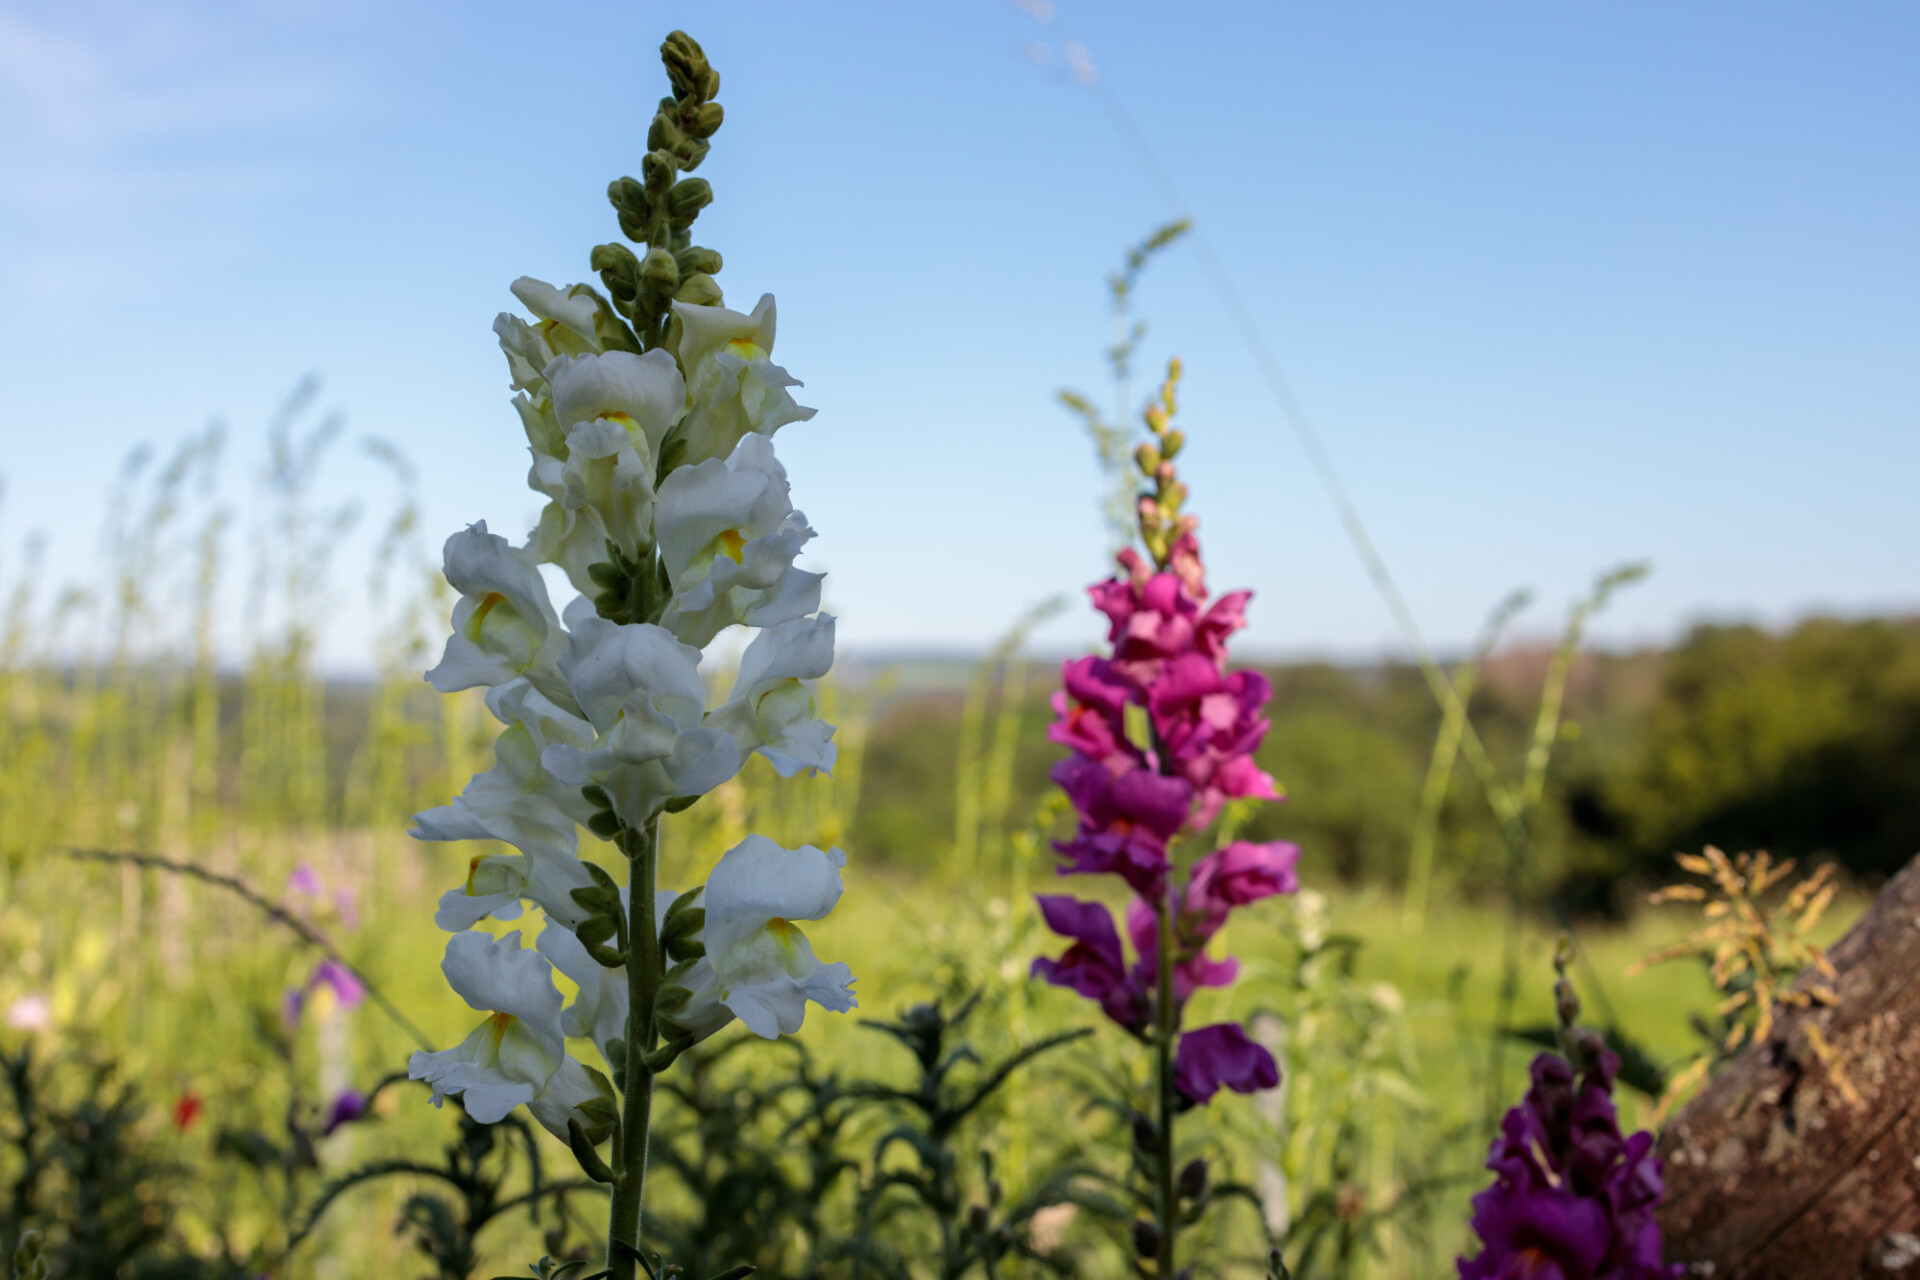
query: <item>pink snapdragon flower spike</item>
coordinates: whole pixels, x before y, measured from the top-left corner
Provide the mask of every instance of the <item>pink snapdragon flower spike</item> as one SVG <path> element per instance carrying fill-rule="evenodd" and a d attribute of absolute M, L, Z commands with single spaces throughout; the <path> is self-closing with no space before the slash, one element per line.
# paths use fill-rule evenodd
<path fill-rule="evenodd" d="M 1298 848 L 1289 843 L 1234 840 L 1217 849 L 1189 849 L 1209 832 L 1229 800 L 1280 800 L 1280 789 L 1253 758 L 1269 728 L 1270 683 L 1258 671 L 1228 670 L 1229 639 L 1245 626 L 1249 591 L 1210 597 L 1194 517 L 1179 512 L 1187 493 L 1171 465 L 1185 438 L 1169 428 L 1174 372 L 1146 419 L 1157 441 L 1142 445 L 1135 458 L 1152 488 L 1138 499 L 1142 542 L 1149 556 L 1128 548 L 1117 555 L 1119 572 L 1087 589 L 1094 608 L 1106 618 L 1109 651 L 1064 662 L 1049 739 L 1068 751 L 1050 775 L 1073 806 L 1077 822 L 1070 838 L 1055 842 L 1060 874 L 1116 875 L 1133 892 L 1123 921 L 1132 961 L 1107 906 L 1048 894 L 1037 899 L 1046 926 L 1072 943 L 1062 956 L 1035 959 L 1032 974 L 1095 1001 L 1110 1020 L 1155 1049 L 1162 1112 L 1208 1103 L 1222 1088 L 1246 1093 L 1278 1084 L 1278 1063 L 1235 1022 L 1180 1031 L 1187 1005 L 1201 989 L 1230 987 L 1240 972 L 1238 959 L 1208 953 L 1235 910 L 1298 888 Z M 1170 1234 L 1174 1205 L 1160 1206 L 1157 1228 Z M 1161 1252 L 1159 1274 L 1172 1275 L 1170 1251 Z M 1164 1142 L 1172 1114 L 1162 1114 L 1157 1131 Z"/>

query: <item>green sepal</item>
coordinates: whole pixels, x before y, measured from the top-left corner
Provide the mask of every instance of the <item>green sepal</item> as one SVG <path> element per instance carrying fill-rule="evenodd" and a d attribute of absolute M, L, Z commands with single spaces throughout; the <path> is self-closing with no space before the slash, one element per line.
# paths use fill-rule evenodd
<path fill-rule="evenodd" d="M 680 813 L 691 807 L 700 800 L 701 795 L 672 796 L 663 803 L 663 810 L 667 813 Z"/>
<path fill-rule="evenodd" d="M 604 1048 L 607 1059 L 615 1074 L 624 1079 L 626 1072 L 626 1041 L 622 1038 L 615 1038 L 608 1041 Z"/>
<path fill-rule="evenodd" d="M 611 1185 L 616 1182 L 616 1175 L 597 1151 L 594 1144 L 578 1120 L 570 1117 L 568 1121 L 568 1144 L 583 1172 L 595 1182 Z"/>
<path fill-rule="evenodd" d="M 586 825 L 592 834 L 603 840 L 613 840 L 624 827 L 617 814 L 610 810 L 597 810 L 588 820 Z"/>
<path fill-rule="evenodd" d="M 665 942 L 664 948 L 669 958 L 676 962 L 699 959 L 707 955 L 703 940 L 684 938 Z"/>
<path fill-rule="evenodd" d="M 640 342 L 626 322 L 610 310 L 602 310 L 595 313 L 594 326 L 596 339 L 605 350 L 640 354 L 642 350 Z M 609 289 L 614 291 L 615 285 L 609 281 Z M 627 296 L 632 297 L 631 290 Z"/>

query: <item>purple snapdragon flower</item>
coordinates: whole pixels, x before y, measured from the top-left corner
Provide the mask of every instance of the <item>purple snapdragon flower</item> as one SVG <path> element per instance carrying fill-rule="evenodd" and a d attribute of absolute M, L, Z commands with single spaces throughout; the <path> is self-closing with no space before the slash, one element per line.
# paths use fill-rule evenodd
<path fill-rule="evenodd" d="M 1473 1199 L 1472 1226 L 1485 1246 L 1476 1257 L 1457 1261 L 1459 1280 L 1677 1280 L 1685 1268 L 1661 1263 L 1661 1237 L 1654 1215 L 1663 1190 L 1661 1162 L 1652 1154 L 1654 1136 L 1644 1131 L 1622 1136 L 1610 1091 L 1619 1063 L 1613 1052 L 1597 1045 L 1591 1066 L 1576 1082 L 1572 1068 L 1557 1054 L 1543 1053 L 1531 1065 L 1532 1084 L 1522 1103 L 1507 1113 L 1486 1162 L 1496 1181 Z"/>
<path fill-rule="evenodd" d="M 340 1093 L 330 1104 L 322 1128 L 322 1136 L 330 1135 L 344 1125 L 359 1120 L 366 1114 L 368 1101 L 365 1095 L 356 1089 L 348 1088 Z"/>

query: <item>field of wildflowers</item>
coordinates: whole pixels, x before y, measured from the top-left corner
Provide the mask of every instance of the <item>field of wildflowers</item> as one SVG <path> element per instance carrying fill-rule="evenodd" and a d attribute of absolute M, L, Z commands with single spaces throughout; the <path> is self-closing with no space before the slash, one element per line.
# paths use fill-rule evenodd
<path fill-rule="evenodd" d="M 110 576 L 91 591 L 42 600 L 30 558 L 16 573 L 0 637 L 0 1242 L 21 1276 L 737 1277 L 1202 1276 L 1671 1277 L 1653 1215 L 1663 1187 L 1649 1127 L 1729 1054 L 1765 1036 L 1773 1008 L 1862 904 L 1823 871 L 1795 884 L 1779 863 L 1688 852 L 1744 930 L 1699 933 L 1687 912 L 1603 914 L 1539 890 L 1573 797 L 1556 786 L 1587 621 L 1645 569 L 1603 573 L 1527 683 L 1520 723 L 1485 739 L 1472 702 L 1511 609 L 1498 609 L 1477 653 L 1401 672 L 1426 704 L 1417 767 L 1357 784 L 1408 822 L 1340 871 L 1278 802 L 1305 785 L 1268 769 L 1276 681 L 1231 659 L 1250 596 L 1207 581 L 1202 494 L 1186 488 L 1175 362 L 1135 424 L 1069 395 L 1108 469 L 1116 570 L 1086 588 L 1106 642 L 1054 669 L 1023 655 L 1027 618 L 942 700 L 909 698 L 886 669 L 834 672 L 834 633 L 774 436 L 810 420 L 775 352 L 775 301 L 728 307 L 719 252 L 692 239 L 714 190 L 694 172 L 721 135 L 720 79 L 696 41 L 673 32 L 640 172 L 608 190 L 623 239 L 583 255 L 599 285 L 517 279 L 496 326 L 542 512 L 524 538 L 475 523 L 426 556 L 406 457 L 377 445 L 395 493 L 370 598 L 382 624 L 377 680 L 347 689 L 314 674 L 315 614 L 328 600 L 330 535 L 355 513 L 313 507 L 311 481 L 340 434 L 302 388 L 272 424 L 249 615 L 269 619 L 237 672 L 216 660 L 214 611 L 227 506 L 207 482 L 222 444 L 213 432 L 128 467 L 111 519 Z M 919 850 L 862 851 L 872 820 L 875 736 L 906 707 L 915 741 L 941 740 L 940 826 Z M 1132 354 L 1129 288 L 1183 223 L 1145 239 L 1113 281 L 1121 407 Z M 1634 960 L 1710 959 L 1684 981 Z M 86 627 L 105 647 L 77 662 L 65 637 Z M 1471 874 L 1442 873 L 1443 854 L 1474 844 Z"/>

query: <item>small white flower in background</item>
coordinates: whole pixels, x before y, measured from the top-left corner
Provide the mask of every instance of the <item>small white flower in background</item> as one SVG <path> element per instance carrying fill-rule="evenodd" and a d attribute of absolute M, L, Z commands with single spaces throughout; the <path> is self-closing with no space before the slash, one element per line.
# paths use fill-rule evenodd
<path fill-rule="evenodd" d="M 838 848 L 825 852 L 808 845 L 790 852 L 764 836 L 750 835 L 720 858 L 706 884 L 702 899 L 706 914 L 703 933 L 707 959 L 716 980 L 718 997 L 753 1033 L 769 1039 L 800 1030 L 808 1000 L 839 1013 L 854 1007 L 853 976 L 845 963 L 822 964 L 793 920 L 821 920 L 832 910 L 844 891 L 840 871 L 847 859 Z"/>
<path fill-rule="evenodd" d="M 496 686 L 523 675 L 551 699 L 570 702 L 555 662 L 565 651 L 568 639 L 550 602 L 544 581 L 528 553 L 512 548 L 504 538 L 489 533 L 483 520 L 448 538 L 443 559 L 445 578 L 461 596 L 453 611 L 452 629 L 440 663 L 426 674 L 430 684 L 444 694 L 478 686 Z"/>
<path fill-rule="evenodd" d="M 786 474 L 766 437 L 749 434 L 727 459 L 712 458 L 674 471 L 659 489 L 656 516 L 658 544 L 675 595 L 661 624 L 689 644 L 703 646 L 729 625 L 767 626 L 803 617 L 818 609 L 822 575 L 795 569 L 792 563 L 814 531 L 791 505 Z"/>
<path fill-rule="evenodd" d="M 741 750 L 725 731 L 702 725 L 705 695 L 697 670 L 702 653 L 655 624 L 619 625 L 593 615 L 591 603 L 581 598 L 567 609 L 574 639 L 562 667 L 574 695 L 599 736 L 590 749 L 555 743 L 544 751 L 541 763 L 561 782 L 572 786 L 599 785 L 610 795 L 615 813 L 634 828 L 652 818 L 669 797 L 700 795 L 732 777 L 741 765 Z"/>
<path fill-rule="evenodd" d="M 740 440 L 749 433 L 770 436 L 783 424 L 811 419 L 816 410 L 797 405 L 785 388 L 803 385 L 770 360 L 775 334 L 775 303 L 771 294 L 763 296 L 750 316 L 721 307 L 674 302 L 673 308 L 678 334 L 675 353 L 688 381 L 688 415 L 680 430 L 687 443 L 684 464 L 729 457 Z"/>
<path fill-rule="evenodd" d="M 517 1106 L 527 1105 L 538 1122 L 564 1141 L 569 1118 L 589 1123 L 579 1108 L 601 1093 L 582 1065 L 565 1053 L 561 1024 L 562 998 L 552 982 L 550 963 L 537 952 L 521 949 L 518 931 L 495 938 L 475 933 L 459 933 L 449 941 L 441 969 L 452 987 L 473 1008 L 489 1016 L 457 1047 L 436 1052 L 418 1051 L 409 1059 L 409 1078 L 430 1083 L 436 1107 L 448 1096 L 457 1096 L 470 1117 L 481 1123 L 497 1123 Z"/>
<path fill-rule="evenodd" d="M 831 740 L 835 728 L 816 717 L 816 697 L 807 682 L 826 675 L 833 660 L 834 618 L 826 614 L 784 622 L 761 631 L 745 650 L 727 702 L 708 716 L 708 723 L 725 731 L 745 754 L 758 750 L 782 777 L 791 777 L 805 769 L 830 771 L 838 753 Z"/>

